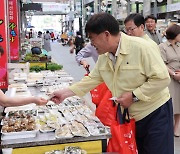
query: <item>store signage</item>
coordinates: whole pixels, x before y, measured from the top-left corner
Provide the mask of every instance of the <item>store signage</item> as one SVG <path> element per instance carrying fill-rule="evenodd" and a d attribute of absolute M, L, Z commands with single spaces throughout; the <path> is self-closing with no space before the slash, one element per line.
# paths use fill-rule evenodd
<path fill-rule="evenodd" d="M 22 10 L 25 11 L 31 11 L 29 10 L 38 11 L 42 11 L 42 4 L 38 3 L 30 3 L 26 4 L 23 4 Z"/>
<path fill-rule="evenodd" d="M 180 9 L 180 3 L 173 3 L 175 4 L 171 4 L 167 5 L 167 12 L 179 11 Z"/>
<path fill-rule="evenodd" d="M 78 14 L 82 14 L 80 13 L 81 11 L 81 2 L 76 2 L 76 12 L 77 10 Z"/>
<path fill-rule="evenodd" d="M 7 28 L 6 11 L 6 0 L 1 0 L 0 11 L 1 9 L 0 18 L 0 45 L 3 50 L 4 50 L 4 54 L 0 56 L 0 89 L 6 89 L 8 87 L 7 74 L 7 60 L 8 50 L 7 33 Z"/>
<path fill-rule="evenodd" d="M 9 25 L 10 41 L 10 56 L 11 60 L 18 60 L 19 58 L 19 36 L 18 19 L 18 7 L 17 0 L 8 0 L 8 5 L 9 21 Z"/>
<path fill-rule="evenodd" d="M 44 11 L 42 12 L 53 12 L 58 11 L 59 12 L 66 13 L 70 11 L 69 4 L 61 4 L 55 3 L 57 4 L 43 4 L 42 10 Z"/>

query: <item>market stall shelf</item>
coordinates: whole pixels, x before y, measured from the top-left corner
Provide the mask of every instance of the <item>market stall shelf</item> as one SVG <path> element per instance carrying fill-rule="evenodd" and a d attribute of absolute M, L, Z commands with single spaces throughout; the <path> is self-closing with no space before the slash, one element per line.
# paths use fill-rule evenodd
<path fill-rule="evenodd" d="M 80 142 L 86 142 L 86 144 L 91 144 L 91 141 L 95 141 L 100 142 L 100 151 L 98 152 L 105 152 L 106 149 L 102 149 L 103 146 L 106 147 L 106 140 L 111 137 L 110 133 L 109 133 L 105 135 L 94 136 L 84 137 L 78 137 L 68 138 L 64 139 L 58 138 L 55 137 L 54 132 L 44 133 L 38 132 L 36 137 L 34 138 L 17 139 L 11 140 L 3 140 L 1 143 L 1 148 L 14 148 L 12 149 L 30 147 L 40 148 L 37 146 L 46 146 L 60 144 L 75 143 L 79 142 L 78 146 L 79 145 L 83 144 Z M 102 145 L 103 144 L 105 145 Z"/>

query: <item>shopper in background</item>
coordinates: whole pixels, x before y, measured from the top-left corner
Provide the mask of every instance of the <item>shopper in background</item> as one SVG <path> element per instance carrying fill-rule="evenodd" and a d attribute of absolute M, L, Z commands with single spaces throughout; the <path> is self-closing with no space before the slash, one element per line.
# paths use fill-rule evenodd
<path fill-rule="evenodd" d="M 156 48 L 160 53 L 158 45 L 146 34 L 144 30 L 145 28 L 145 21 L 144 17 L 140 14 L 136 13 L 132 13 L 134 14 L 130 14 L 129 17 L 128 15 L 124 21 L 125 27 L 125 31 L 127 34 L 128 35 L 133 36 L 140 37 L 146 40 L 155 48 Z"/>
<path fill-rule="evenodd" d="M 78 64 L 83 65 L 84 68 L 86 68 L 84 69 L 89 68 L 89 64 L 88 63 L 85 59 L 85 58 L 92 57 L 95 63 L 96 63 L 97 59 L 98 59 L 98 55 L 97 51 L 94 46 L 92 46 L 90 42 L 88 43 L 87 44 L 87 45 L 79 51 L 75 57 Z"/>
<path fill-rule="evenodd" d="M 47 51 L 51 51 L 51 45 L 50 44 L 51 36 L 49 32 L 50 31 L 46 31 L 46 34 L 44 34 L 44 49 Z"/>
<path fill-rule="evenodd" d="M 42 34 L 44 34 L 40 31 L 38 31 L 38 36 L 36 37 L 41 38 L 42 38 Z"/>
<path fill-rule="evenodd" d="M 145 18 L 146 30 L 147 35 L 154 41 L 159 45 L 161 42 L 162 44 L 162 36 L 161 35 L 156 28 L 157 20 L 157 18 L 152 15 L 150 15 Z"/>
<path fill-rule="evenodd" d="M 51 34 L 51 38 L 52 42 L 56 39 L 55 38 L 54 32 L 51 32 L 50 36 Z"/>
<path fill-rule="evenodd" d="M 171 82 L 169 87 L 172 99 L 174 111 L 174 136 L 179 137 L 180 135 L 180 26 L 179 26 L 175 24 L 173 25 L 171 25 L 166 31 L 166 35 L 167 41 L 159 45 L 162 56 L 163 59 L 168 69 L 169 73 L 171 77 Z"/>
<path fill-rule="evenodd" d="M 31 28 L 29 34 L 29 39 L 32 38 L 33 38 L 33 30 Z"/>
<path fill-rule="evenodd" d="M 68 33 L 68 38 L 72 38 L 73 36 L 74 35 L 72 30 L 71 29 Z"/>
<path fill-rule="evenodd" d="M 70 48 L 70 53 L 74 53 L 73 52 L 75 48 L 75 54 L 77 55 L 78 52 L 84 47 L 84 43 L 85 43 L 83 38 L 80 32 L 78 31 L 77 30 L 75 40 L 73 45 L 72 46 L 71 50 Z"/>
<path fill-rule="evenodd" d="M 52 100 L 56 103 L 61 103 L 65 98 L 76 95 L 82 96 L 99 84 L 105 82 L 111 91 L 113 96 L 116 97 L 116 103 L 120 103 L 123 108 L 129 108 L 130 116 L 136 119 L 136 137 L 139 154 L 143 154 L 147 153 L 152 154 L 169 154 L 174 153 L 173 124 L 172 104 L 168 90 L 168 86 L 170 82 L 170 78 L 166 67 L 159 53 L 144 39 L 136 37 L 132 37 L 119 32 L 119 25 L 114 17 L 107 13 L 100 13 L 92 16 L 86 25 L 86 31 L 93 45 L 97 49 L 99 56 L 95 67 L 88 76 L 84 77 L 82 80 L 67 88 L 60 90 L 54 92 Z"/>
<path fill-rule="evenodd" d="M 68 38 L 68 36 L 66 32 L 62 32 L 61 37 L 61 41 L 63 46 L 67 44 Z"/>

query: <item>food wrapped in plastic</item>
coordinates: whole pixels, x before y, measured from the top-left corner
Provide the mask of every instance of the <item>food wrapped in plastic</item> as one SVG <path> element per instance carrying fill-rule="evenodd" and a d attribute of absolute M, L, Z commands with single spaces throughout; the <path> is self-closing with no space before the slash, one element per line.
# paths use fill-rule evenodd
<path fill-rule="evenodd" d="M 55 131 L 55 137 L 58 138 L 72 138 L 73 136 L 70 130 L 70 125 L 69 124 L 65 124 L 63 125 L 58 129 Z"/>
<path fill-rule="evenodd" d="M 44 133 L 51 132 L 55 130 L 55 128 L 50 127 L 46 124 L 40 126 L 40 131 Z"/>
<path fill-rule="evenodd" d="M 80 147 L 74 146 L 66 146 L 65 149 L 65 154 L 87 154 L 87 152 L 86 151 L 81 149 Z"/>
<path fill-rule="evenodd" d="M 73 135 L 76 136 L 88 137 L 91 135 L 89 133 L 82 123 L 76 121 L 72 121 L 70 129 Z"/>

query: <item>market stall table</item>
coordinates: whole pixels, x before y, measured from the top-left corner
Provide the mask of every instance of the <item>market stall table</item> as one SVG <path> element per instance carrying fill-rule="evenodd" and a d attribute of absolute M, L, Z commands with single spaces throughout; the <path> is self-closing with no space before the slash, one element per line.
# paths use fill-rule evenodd
<path fill-rule="evenodd" d="M 107 143 L 107 139 L 108 139 L 112 136 L 109 132 L 105 134 L 91 135 L 87 137 L 73 136 L 75 137 L 69 138 L 56 138 L 55 133 L 56 132 L 51 132 L 43 133 L 39 131 L 38 131 L 36 135 L 36 137 L 30 138 L 18 138 L 14 139 L 2 140 L 1 143 L 1 147 L 2 149 L 9 148 L 13 148 L 13 154 L 25 153 L 28 154 L 36 154 L 36 153 L 40 154 L 44 154 L 46 151 L 59 149 L 60 150 L 64 149 L 65 146 L 78 146 L 87 151 L 87 153 L 97 153 L 106 152 Z M 37 95 L 42 94 L 44 93 L 39 91 L 41 87 L 29 87 L 28 90 L 35 96 L 39 96 Z"/>
<path fill-rule="evenodd" d="M 27 154 L 32 154 L 33 151 L 38 151 L 38 154 L 42 154 L 47 151 L 50 150 L 59 149 L 63 149 L 65 146 L 70 145 L 75 145 L 80 147 L 87 151 L 89 153 L 105 152 L 106 150 L 107 143 L 107 139 L 111 137 L 111 135 L 110 134 L 104 135 L 95 136 L 85 137 L 75 137 L 68 139 L 59 139 L 55 138 L 54 132 L 44 133 L 38 132 L 36 137 L 34 138 L 17 139 L 11 140 L 7 140 L 1 141 L 1 148 L 13 148 L 13 154 L 16 154 L 23 153 L 23 151 Z M 51 146 L 51 145 L 55 145 L 56 146 Z"/>
<path fill-rule="evenodd" d="M 49 150 L 54 150 L 58 149 L 60 150 L 64 149 L 65 146 L 78 146 L 85 150 L 89 153 L 94 153 L 105 152 L 106 150 L 107 143 L 107 139 L 111 137 L 110 133 L 108 132 L 105 134 L 91 135 L 87 137 L 82 137 L 75 136 L 71 138 L 65 138 L 67 137 L 61 138 L 57 138 L 54 132 L 49 132 L 43 133 L 39 131 L 38 131 L 36 135 L 36 137 L 30 138 L 22 138 L 20 139 L 18 135 L 14 137 L 12 138 L 14 139 L 3 139 L 3 135 L 1 138 L 2 139 L 1 144 L 1 148 L 13 148 L 13 154 L 25 153 L 28 154 L 36 153 L 40 154 L 45 152 Z M 27 137 L 29 134 L 30 133 L 27 133 Z"/>

